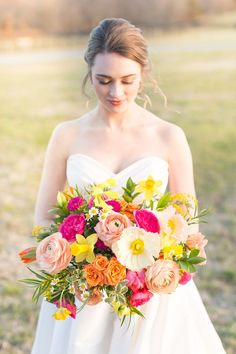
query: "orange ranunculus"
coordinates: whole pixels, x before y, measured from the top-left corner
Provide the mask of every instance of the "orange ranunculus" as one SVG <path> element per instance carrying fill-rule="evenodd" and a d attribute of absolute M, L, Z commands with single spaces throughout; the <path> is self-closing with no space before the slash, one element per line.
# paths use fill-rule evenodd
<path fill-rule="evenodd" d="M 126 267 L 125 267 L 114 257 L 112 257 L 109 262 L 108 266 L 105 271 L 104 273 L 105 277 L 105 281 L 107 285 L 114 285 L 120 282 L 126 278 Z"/>
<path fill-rule="evenodd" d="M 36 260 L 36 247 L 32 247 L 28 248 L 20 252 L 19 255 L 22 261 L 22 262 L 26 263 L 30 263 Z"/>
<path fill-rule="evenodd" d="M 87 264 L 84 268 L 85 272 L 86 280 L 89 286 L 92 287 L 99 285 L 103 285 L 105 280 L 104 277 L 103 272 L 99 270 L 95 267 L 93 263 L 89 264 Z"/>
<path fill-rule="evenodd" d="M 129 203 L 124 200 L 120 200 L 119 202 L 121 206 L 121 212 L 122 212 L 133 222 L 135 222 L 135 219 L 133 213 L 134 211 L 139 209 L 139 208 L 136 204 L 132 203 Z"/>
<path fill-rule="evenodd" d="M 89 305 L 95 305 L 101 302 L 103 298 L 102 292 L 98 288 L 94 288 L 92 291 L 92 295 L 88 302 L 86 303 Z M 79 301 L 83 302 L 83 300 L 81 296 L 82 292 L 76 287 L 75 288 L 75 295 L 78 299 Z"/>
<path fill-rule="evenodd" d="M 104 271 L 107 267 L 109 263 L 109 262 L 108 258 L 102 255 L 96 255 L 95 259 L 93 263 L 93 265 L 96 269 L 100 271 Z"/>

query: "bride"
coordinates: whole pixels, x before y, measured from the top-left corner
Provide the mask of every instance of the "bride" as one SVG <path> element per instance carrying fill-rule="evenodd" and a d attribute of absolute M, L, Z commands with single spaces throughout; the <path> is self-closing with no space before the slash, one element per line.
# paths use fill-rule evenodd
<path fill-rule="evenodd" d="M 55 128 L 48 146 L 35 211 L 35 224 L 48 225 L 51 221 L 47 212 L 55 203 L 57 192 L 64 189 L 66 182 L 74 187 L 77 183 L 81 190 L 89 183 L 97 183 L 111 177 L 116 179 L 120 187 L 130 176 L 134 181 L 143 179 L 150 175 L 162 180 L 163 192 L 168 185 L 170 193 L 183 192 L 195 194 L 191 152 L 183 130 L 177 126 L 161 119 L 136 103 L 136 98 L 142 94 L 142 83 L 150 74 L 150 63 L 146 43 L 140 30 L 122 18 L 109 18 L 102 21 L 91 32 L 85 56 L 85 60 L 88 65 L 88 72 L 84 80 L 83 87 L 89 79 L 97 97 L 97 107 L 80 118 L 62 123 Z M 179 287 L 173 294 L 153 296 L 151 300 L 140 308 L 145 315 L 145 320 L 136 316 L 128 330 L 122 327 L 106 303 L 101 302 L 95 306 L 88 306 L 77 316 L 76 320 L 69 318 L 65 321 L 56 321 L 51 317 L 55 310 L 55 305 L 43 301 L 41 308 L 32 354 L 221 354 L 225 353 L 220 340 L 210 320 L 193 280 L 187 284 Z"/>

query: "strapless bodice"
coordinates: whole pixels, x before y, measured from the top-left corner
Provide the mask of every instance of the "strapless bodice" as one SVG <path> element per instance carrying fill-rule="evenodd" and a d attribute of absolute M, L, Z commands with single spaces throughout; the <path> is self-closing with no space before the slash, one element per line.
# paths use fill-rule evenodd
<path fill-rule="evenodd" d="M 117 173 L 112 172 L 99 161 L 85 154 L 76 153 L 70 155 L 67 160 L 67 178 L 68 184 L 74 187 L 77 185 L 82 194 L 85 187 L 94 183 L 100 183 L 109 178 L 116 179 L 117 185 L 114 189 L 123 194 L 122 186 L 125 186 L 126 181 L 130 177 L 136 182 L 146 179 L 149 175 L 152 175 L 154 179 L 161 180 L 162 184 L 160 188 L 160 192 L 164 193 L 168 182 L 168 162 L 160 157 L 154 156 L 149 156 L 138 159 L 122 170 Z"/>

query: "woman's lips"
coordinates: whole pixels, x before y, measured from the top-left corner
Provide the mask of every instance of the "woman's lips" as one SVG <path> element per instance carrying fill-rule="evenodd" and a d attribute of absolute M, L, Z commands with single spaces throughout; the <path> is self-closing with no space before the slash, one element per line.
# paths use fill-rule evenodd
<path fill-rule="evenodd" d="M 122 100 L 109 100 L 109 101 L 112 105 L 117 106 L 121 105 L 124 101 Z"/>

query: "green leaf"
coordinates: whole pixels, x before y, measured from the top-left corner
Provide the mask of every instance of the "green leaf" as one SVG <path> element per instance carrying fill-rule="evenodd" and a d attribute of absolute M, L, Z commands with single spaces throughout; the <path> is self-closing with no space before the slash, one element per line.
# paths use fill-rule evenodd
<path fill-rule="evenodd" d="M 137 309 L 138 308 L 133 307 L 132 306 L 131 311 L 139 315 L 143 318 L 145 318 L 145 317 L 142 312 Z"/>
<path fill-rule="evenodd" d="M 189 255 L 189 258 L 195 257 L 198 256 L 198 255 L 200 251 L 201 250 L 196 249 L 192 249 Z"/>
<path fill-rule="evenodd" d="M 131 191 L 133 191 L 134 190 L 136 185 L 130 177 L 129 177 L 126 184 L 127 188 Z"/>
<path fill-rule="evenodd" d="M 200 257 L 193 257 L 189 259 L 188 258 L 188 262 L 192 264 L 198 264 L 203 262 L 207 259 L 206 258 Z"/>
<path fill-rule="evenodd" d="M 171 195 L 172 194 L 168 192 L 164 194 L 159 200 L 157 205 L 157 209 L 161 209 L 165 208 L 168 204 L 170 200 Z"/>

